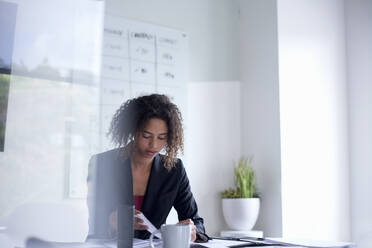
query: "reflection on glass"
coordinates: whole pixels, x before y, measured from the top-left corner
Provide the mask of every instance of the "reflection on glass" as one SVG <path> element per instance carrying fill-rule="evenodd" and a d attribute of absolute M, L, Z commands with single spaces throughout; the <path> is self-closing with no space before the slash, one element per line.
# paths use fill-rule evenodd
<path fill-rule="evenodd" d="M 8 97 L 9 92 L 10 78 L 12 60 L 14 37 L 15 27 L 17 6 L 16 4 L 0 1 L 0 34 L 8 34 L 6 35 L 2 35 L 0 41 L 0 152 L 4 152 L 5 139 L 6 121 L 7 117 Z"/>
<path fill-rule="evenodd" d="M 10 0 L 6 3 L 0 0 L 0 31 L 7 36 L 1 36 L 0 55 L 0 149 L 4 148 L 4 136 L 6 142 L 5 151 L 0 153 L 0 226 L 16 220 L 8 216 L 13 216 L 17 209 L 25 210 L 39 202 L 76 205 L 83 210 L 80 216 L 85 218 L 85 222 L 78 217 L 75 224 L 83 231 L 77 236 L 69 236 L 63 232 L 63 226 L 57 228 L 63 235 L 53 240 L 64 241 L 84 241 L 89 227 L 81 227 L 82 223 L 87 225 L 88 212 L 86 204 L 88 164 L 91 155 L 114 148 L 106 135 L 113 115 L 120 105 L 128 99 L 140 95 L 157 92 L 167 94 L 182 108 L 185 104 L 185 72 L 187 39 L 183 32 L 110 15 L 104 12 L 104 1 L 82 0 L 49 1 L 41 0 Z M 54 209 L 38 205 L 25 212 L 33 212 L 34 220 L 23 219 L 22 223 L 36 224 L 35 216 L 53 216 Z M 49 224 L 65 218 L 62 214 L 46 223 L 40 218 L 40 232 L 35 235 L 41 238 L 48 238 L 47 231 Z M 19 242 L 30 233 L 25 226 L 24 234 L 17 231 Z M 5 5 L 14 7 L 14 12 L 4 9 Z M 23 247 L 22 241 L 13 245 Z"/>
<path fill-rule="evenodd" d="M 27 207 L 32 202 L 52 202 L 58 205 L 64 203 L 76 205 L 83 210 L 79 218 L 72 219 L 82 232 L 74 235 L 65 231 L 63 226 L 48 226 L 54 221 L 40 218 L 37 222 L 26 219 L 22 220 L 22 228 L 7 230 L 17 232 L 17 239 L 15 245 L 23 247 L 22 238 L 33 233 L 41 238 L 51 234 L 49 228 L 53 228 L 56 241 L 83 241 L 87 233 L 87 228 L 81 218 L 87 219 L 85 200 L 71 201 L 71 198 L 86 198 L 86 173 L 88 160 L 91 154 L 98 152 L 99 142 L 99 86 L 104 9 L 104 2 L 87 0 L 45 1 L 10 0 L 11 3 L 0 1 L 0 28 L 1 34 L 0 57 L 1 74 L 0 79 L 0 119 L 1 141 L 5 133 L 5 151 L 0 153 L 0 226 L 21 226 L 16 224 L 17 218 L 8 217 L 21 206 Z M 32 208 L 33 216 L 51 216 L 56 221 L 63 219 L 63 215 L 53 215 L 53 208 Z M 16 12 L 12 12 L 4 8 L 5 5 L 16 6 Z M 13 37 L 11 33 L 9 27 L 13 27 Z M 7 247 L 2 245 L 0 236 L 0 247 Z M 4 76 L 4 72 L 10 73 Z"/>

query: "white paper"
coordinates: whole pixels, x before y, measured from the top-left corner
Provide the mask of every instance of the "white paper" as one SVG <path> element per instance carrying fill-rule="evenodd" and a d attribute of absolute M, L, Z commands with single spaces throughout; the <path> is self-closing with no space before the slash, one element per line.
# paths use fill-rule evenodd
<path fill-rule="evenodd" d="M 133 241 L 133 248 L 150 248 L 150 243 L 149 239 L 145 240 L 134 238 Z M 117 241 L 115 240 L 113 241 L 104 242 L 104 248 L 117 248 Z M 161 247 L 162 243 L 160 240 L 154 240 L 154 242 L 153 242 L 155 247 Z"/>
<path fill-rule="evenodd" d="M 203 246 L 207 248 L 209 247 L 212 248 L 225 248 L 236 245 L 249 244 L 248 241 L 243 241 L 229 240 L 217 239 L 213 239 L 211 240 L 210 240 L 206 243 L 191 243 Z M 270 246 L 265 246 L 265 248 L 282 248 L 282 246 L 274 245 Z M 300 248 L 302 247 L 294 246 L 290 248 Z M 262 243 L 268 243 L 266 242 L 261 242 L 255 241 L 253 242 Z M 253 247 L 261 247 L 259 246 L 250 246 Z M 193 247 L 191 244 L 191 248 Z"/>
<path fill-rule="evenodd" d="M 137 239 L 133 239 L 133 247 L 138 248 L 150 248 L 150 243 L 149 239 L 145 240 Z M 154 238 L 153 243 L 155 247 L 160 247 L 158 248 L 162 247 L 162 241 L 160 240 L 155 240 Z"/>
<path fill-rule="evenodd" d="M 105 246 L 103 244 L 99 243 L 93 243 L 89 242 L 85 243 L 73 242 L 65 242 L 67 243 L 61 242 L 47 242 L 48 245 L 49 243 L 52 247 L 59 248 L 105 248 Z"/>
<path fill-rule="evenodd" d="M 153 233 L 157 230 L 158 230 L 144 215 L 143 213 L 139 214 L 134 215 L 140 219 L 143 220 L 143 224 L 147 226 L 148 227 L 147 231 L 151 232 L 149 233 Z M 161 239 L 161 235 L 160 233 L 157 233 L 153 236 L 159 237 L 157 238 Z"/>
<path fill-rule="evenodd" d="M 356 245 L 352 243 L 339 242 L 331 241 L 312 240 L 304 239 L 283 238 L 282 238 L 269 238 L 267 239 L 272 240 L 287 243 L 295 245 L 299 245 L 304 246 L 321 248 L 338 247 L 356 247 Z"/>

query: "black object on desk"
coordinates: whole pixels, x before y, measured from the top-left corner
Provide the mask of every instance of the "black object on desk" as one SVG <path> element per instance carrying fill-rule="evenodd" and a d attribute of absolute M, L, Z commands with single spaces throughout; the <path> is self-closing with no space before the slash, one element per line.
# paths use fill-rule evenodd
<path fill-rule="evenodd" d="M 190 245 L 190 248 L 206 248 L 206 246 L 201 245 L 203 244 L 194 243 Z"/>
<path fill-rule="evenodd" d="M 211 237 L 212 239 L 229 240 L 239 241 L 243 242 L 247 242 L 247 244 L 241 244 L 229 246 L 230 247 L 238 248 L 239 247 L 253 247 L 270 246 L 291 247 L 296 247 L 317 248 L 356 248 L 355 244 L 351 243 L 343 243 L 322 245 L 306 244 L 307 245 L 296 243 L 292 243 L 274 240 L 270 239 L 262 238 L 256 238 L 246 237 L 242 238 L 216 237 Z"/>
<path fill-rule="evenodd" d="M 212 239 L 227 240 L 237 241 L 246 242 L 242 244 L 227 246 L 232 248 L 247 247 L 254 247 L 273 246 L 277 246 L 288 247 L 295 246 L 291 244 L 286 244 L 274 241 L 269 241 L 263 238 L 248 238 L 250 237 L 243 238 L 223 237 L 211 237 Z"/>

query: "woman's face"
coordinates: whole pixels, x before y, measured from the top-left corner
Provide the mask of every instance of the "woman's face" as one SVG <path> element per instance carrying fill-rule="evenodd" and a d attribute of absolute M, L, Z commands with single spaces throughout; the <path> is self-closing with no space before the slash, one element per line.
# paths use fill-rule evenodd
<path fill-rule="evenodd" d="M 148 120 L 143 129 L 138 132 L 136 136 L 136 150 L 139 155 L 144 158 L 151 159 L 155 157 L 164 147 L 166 145 L 167 141 L 168 128 L 166 122 L 160 119 L 156 118 L 151 118 L 153 119 Z"/>

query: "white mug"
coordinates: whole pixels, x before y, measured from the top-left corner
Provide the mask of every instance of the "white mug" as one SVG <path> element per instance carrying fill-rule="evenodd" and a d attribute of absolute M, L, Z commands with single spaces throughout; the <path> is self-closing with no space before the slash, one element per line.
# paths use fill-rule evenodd
<path fill-rule="evenodd" d="M 155 247 L 153 241 L 154 235 L 157 233 L 161 233 L 163 245 L 163 248 L 188 248 L 190 247 L 191 237 L 191 225 L 179 224 L 173 224 L 171 225 L 163 224 L 159 230 L 157 230 L 151 234 L 150 239 L 150 246 L 153 248 Z"/>

